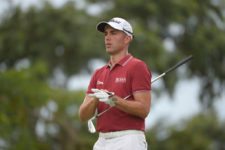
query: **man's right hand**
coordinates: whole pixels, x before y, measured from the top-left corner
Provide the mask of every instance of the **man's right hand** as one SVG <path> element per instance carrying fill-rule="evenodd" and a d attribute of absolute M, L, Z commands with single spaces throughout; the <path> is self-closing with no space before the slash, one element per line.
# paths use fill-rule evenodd
<path fill-rule="evenodd" d="M 115 106 L 115 103 L 112 99 L 113 95 L 114 97 L 114 92 L 110 92 L 103 90 L 95 89 L 91 89 L 93 93 L 94 94 L 89 94 L 89 96 L 96 97 L 98 100 L 99 98 L 99 101 L 103 102 L 111 106 Z"/>

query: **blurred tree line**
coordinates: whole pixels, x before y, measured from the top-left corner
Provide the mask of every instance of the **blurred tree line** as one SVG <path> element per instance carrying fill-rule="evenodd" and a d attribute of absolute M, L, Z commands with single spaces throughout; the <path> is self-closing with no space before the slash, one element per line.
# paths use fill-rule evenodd
<path fill-rule="evenodd" d="M 145 61 L 154 73 L 160 74 L 179 60 L 190 54 L 194 55 L 194 60 L 186 65 L 185 73 L 175 72 L 163 79 L 164 86 L 159 90 L 166 91 L 172 95 L 177 81 L 181 78 L 198 78 L 201 83 L 201 91 L 199 98 L 205 111 L 198 115 L 175 126 L 168 127 L 165 120 L 156 123 L 153 128 L 146 131 L 147 139 L 152 149 L 225 149 L 225 132 L 224 128 L 225 123 L 219 120 L 213 106 L 214 101 L 220 97 L 224 90 L 225 68 L 225 36 L 224 32 L 225 28 L 224 14 L 225 4 L 224 0 L 185 0 L 181 1 L 175 0 L 166 1 L 162 0 L 142 1 L 132 0 L 128 1 L 124 0 L 117 1 L 107 0 L 85 0 L 82 8 L 78 7 L 77 1 L 69 1 L 60 7 L 55 7 L 47 1 L 42 1 L 39 7 L 32 6 L 26 9 L 11 4 L 5 13 L 1 15 L 0 22 L 0 139 L 0 149 L 33 149 L 40 149 L 87 150 L 91 148 L 98 135 L 92 135 L 87 132 L 86 124 L 79 121 L 77 112 L 80 104 L 83 100 L 86 91 L 69 91 L 67 87 L 68 79 L 83 70 L 91 71 L 89 61 L 94 58 L 108 60 L 107 56 L 104 52 L 103 36 L 94 30 L 96 25 L 101 20 L 107 20 L 115 16 L 120 16 L 128 19 L 134 27 L 135 39 L 130 48 L 131 53 Z M 66 80 L 60 81 L 61 79 L 55 77 L 58 71 L 63 72 Z M 95 15 L 91 10 L 95 9 Z"/>

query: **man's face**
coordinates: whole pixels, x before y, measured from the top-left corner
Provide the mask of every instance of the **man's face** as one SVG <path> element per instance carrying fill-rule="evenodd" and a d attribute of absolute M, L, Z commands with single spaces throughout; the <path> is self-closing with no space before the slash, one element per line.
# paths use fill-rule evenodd
<path fill-rule="evenodd" d="M 128 41 L 127 37 L 128 38 L 129 38 L 125 33 L 119 30 L 117 30 L 107 25 L 105 28 L 105 33 L 104 31 L 105 39 L 105 43 L 106 51 L 110 54 L 116 54 L 123 50 L 127 47 Z"/>

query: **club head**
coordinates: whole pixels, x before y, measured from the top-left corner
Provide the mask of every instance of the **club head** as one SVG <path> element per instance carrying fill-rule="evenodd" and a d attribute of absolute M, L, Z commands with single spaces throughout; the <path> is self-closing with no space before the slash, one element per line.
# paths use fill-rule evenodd
<path fill-rule="evenodd" d="M 88 129 L 90 133 L 95 133 L 96 131 L 95 127 L 91 119 L 89 120 L 88 121 Z"/>

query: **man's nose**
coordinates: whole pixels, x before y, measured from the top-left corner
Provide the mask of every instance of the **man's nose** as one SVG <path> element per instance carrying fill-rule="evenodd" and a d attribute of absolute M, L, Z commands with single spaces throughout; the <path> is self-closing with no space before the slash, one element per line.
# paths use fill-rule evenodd
<path fill-rule="evenodd" d="M 110 35 L 106 35 L 105 38 L 106 41 L 109 41 L 110 39 Z"/>

